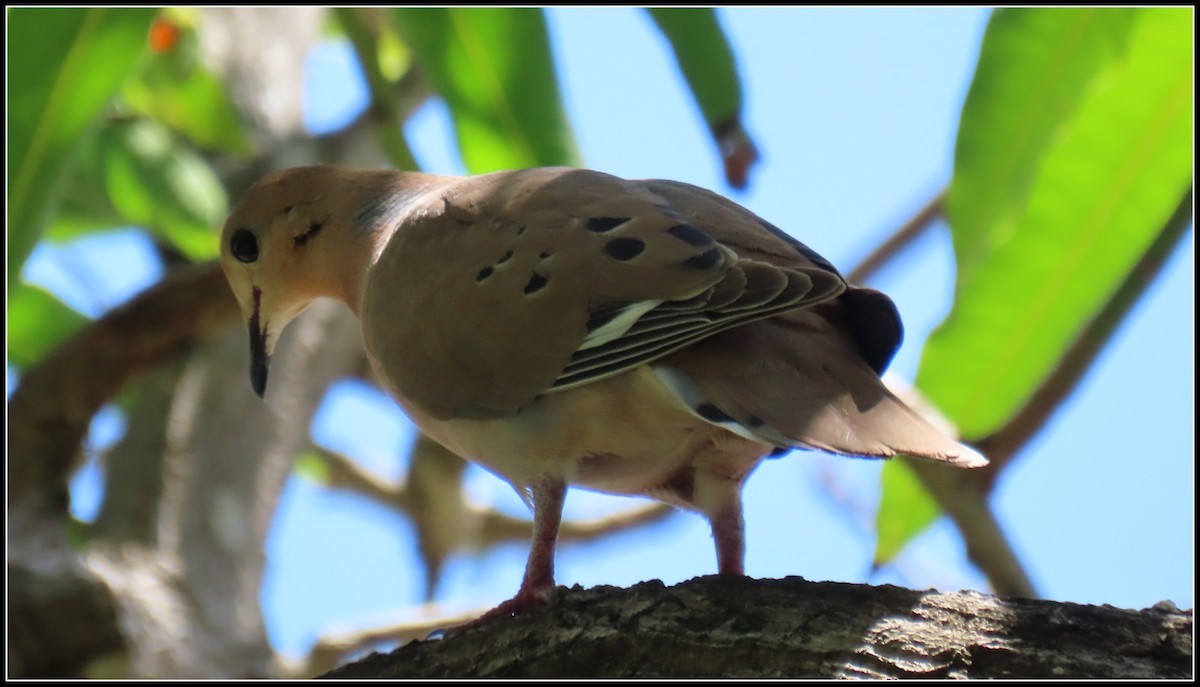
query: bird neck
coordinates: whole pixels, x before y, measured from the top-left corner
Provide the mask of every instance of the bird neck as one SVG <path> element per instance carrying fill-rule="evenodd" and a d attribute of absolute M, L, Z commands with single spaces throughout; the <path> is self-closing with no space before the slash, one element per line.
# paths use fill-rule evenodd
<path fill-rule="evenodd" d="M 415 211 L 424 206 L 438 189 L 445 187 L 452 178 L 416 172 L 390 172 L 365 173 L 352 190 L 358 201 L 347 205 L 357 210 L 344 221 L 343 254 L 335 263 L 337 272 L 334 277 L 338 292 L 336 296 L 350 307 L 356 315 L 361 315 L 369 274 L 395 233 Z"/>

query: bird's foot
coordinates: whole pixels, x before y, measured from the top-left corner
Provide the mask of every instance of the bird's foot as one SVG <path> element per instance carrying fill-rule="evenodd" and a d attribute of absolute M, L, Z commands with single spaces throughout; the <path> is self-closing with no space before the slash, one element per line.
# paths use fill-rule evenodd
<path fill-rule="evenodd" d="M 479 627 L 499 618 L 508 618 L 540 608 L 549 604 L 553 600 L 557 587 L 553 585 L 535 589 L 521 589 L 515 597 L 505 601 L 477 618 L 455 627 L 455 629 L 471 629 Z"/>
<path fill-rule="evenodd" d="M 523 589 L 514 597 L 500 604 L 495 608 L 481 616 L 480 620 L 483 621 L 501 617 L 510 617 L 548 605 L 551 601 L 557 588 L 551 585 L 535 589 Z"/>

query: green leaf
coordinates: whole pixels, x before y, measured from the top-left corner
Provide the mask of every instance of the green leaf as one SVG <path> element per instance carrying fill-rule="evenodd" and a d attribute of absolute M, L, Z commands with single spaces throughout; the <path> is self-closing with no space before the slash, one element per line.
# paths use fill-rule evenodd
<path fill-rule="evenodd" d="M 464 164 L 471 173 L 544 165 L 578 165 L 578 152 L 561 103 L 544 16 L 540 9 L 482 8 L 422 9 L 398 8 L 393 10 L 399 32 L 413 52 L 414 58 L 451 111 Z"/>
<path fill-rule="evenodd" d="M 79 184 L 72 184 L 67 189 L 61 200 L 57 214 L 43 236 L 44 240 L 59 243 L 70 241 L 89 234 L 129 227 L 129 223 L 113 208 L 102 186 L 98 189 Z M 95 195 L 96 190 L 101 192 L 100 196 Z"/>
<path fill-rule="evenodd" d="M 963 109 L 956 145 L 954 177 L 946 201 L 946 213 L 955 229 L 953 235 L 960 278 L 969 274 L 973 264 L 985 255 L 992 241 L 1014 231 L 1018 213 L 1030 190 L 1044 151 L 1073 115 L 1097 75 L 1121 57 L 1136 9 L 1070 9 L 999 9 L 993 13 L 982 44 L 978 66 Z"/>
<path fill-rule="evenodd" d="M 671 45 L 680 68 L 704 117 L 710 128 L 715 128 L 728 120 L 739 116 L 742 108 L 742 94 L 734 57 L 730 44 L 718 22 L 714 10 L 710 8 L 647 8 L 648 12 Z"/>
<path fill-rule="evenodd" d="M 242 155 L 249 154 L 251 149 L 236 110 L 227 96 L 224 86 L 201 62 L 198 37 L 195 31 L 180 20 L 159 18 L 159 22 L 169 22 L 180 35 L 173 45 L 161 52 L 155 51 L 136 75 L 125 83 L 122 93 L 125 103 L 135 112 L 157 120 L 184 134 L 199 147 Z"/>
<path fill-rule="evenodd" d="M 308 450 L 301 453 L 294 462 L 293 469 L 297 476 L 317 485 L 328 486 L 331 482 L 331 470 L 326 460 L 313 450 Z"/>
<path fill-rule="evenodd" d="M 735 59 L 731 46 L 712 8 L 647 8 L 648 12 L 670 44 L 682 73 L 712 134 L 725 165 L 726 178 L 734 188 L 744 188 L 747 182 L 749 166 L 758 158 L 757 150 L 741 124 L 743 97 Z"/>
<path fill-rule="evenodd" d="M 1013 233 L 988 237 L 989 251 L 957 280 L 957 303 L 947 321 L 932 335 L 925 349 L 918 384 L 937 406 L 955 422 L 965 437 L 981 437 L 996 429 L 1017 410 L 1053 366 L 1079 330 L 1100 309 L 1154 239 L 1192 179 L 1192 49 L 1190 9 L 1139 9 L 1125 59 L 1111 62 L 1043 154 L 1027 194 L 1013 194 L 1003 204 L 1003 214 L 1016 217 Z M 950 216 L 955 235 L 970 232 Z"/>
<path fill-rule="evenodd" d="M 105 148 L 108 131 L 113 124 L 109 123 L 103 126 L 92 128 L 79 143 L 73 168 L 66 176 L 64 189 L 55 216 L 42 236 L 44 240 L 59 242 L 70 241 L 88 233 L 128 227 L 129 223 L 114 207 L 108 196 L 105 180 Z"/>
<path fill-rule="evenodd" d="M 925 344 L 917 385 L 967 438 L 981 438 L 998 429 L 1018 411 L 1058 361 L 1080 331 L 1105 304 L 1155 238 L 1192 180 L 1193 55 L 1191 9 L 1159 8 L 1134 10 L 1124 50 L 1118 55 L 1096 53 L 1099 63 L 1089 84 L 1066 83 L 1077 101 L 1070 114 L 1051 107 L 1039 113 L 1055 123 L 1029 121 L 1024 130 L 1051 131 L 1022 165 L 1028 180 L 1014 179 L 1012 160 L 983 145 L 960 150 L 951 194 L 958 193 L 958 205 L 948 208 L 957 246 L 975 246 L 960 254 L 955 308 Z M 884 501 L 907 502 L 912 515 L 879 541 L 877 552 L 894 552 L 931 522 L 934 517 L 904 494 L 910 470 L 898 461 L 884 468 Z M 989 28 L 979 70 L 975 81 L 997 79 L 1009 83 L 1015 100 L 1022 83 L 1012 74 L 1040 74 L 1054 66 L 1054 50 L 1031 62 L 1021 58 L 1039 51 L 1008 53 L 993 49 Z M 958 168 L 984 175 L 989 163 L 999 170 L 994 185 L 972 178 L 959 182 Z M 984 126 L 996 116 L 967 116 L 968 102 L 961 127 Z M 994 132 L 962 132 L 959 141 L 978 141 Z M 993 207 L 985 224 L 974 211 L 981 207 Z M 972 94 L 990 92 L 995 85 L 972 86 Z M 990 107 L 1005 108 L 1010 101 L 995 96 Z M 1045 92 L 1042 98 L 1061 101 L 1064 97 Z M 1091 30 L 1112 30 L 1098 21 Z M 1049 12 L 1035 9 L 1009 12 Z"/>
<path fill-rule="evenodd" d="M 9 295 L 6 317 L 8 332 L 8 362 L 21 370 L 40 360 L 88 322 L 88 318 L 65 304 L 53 295 L 39 287 L 19 282 Z"/>
<path fill-rule="evenodd" d="M 152 8 L 106 8 L 82 9 L 17 8 L 8 11 L 8 104 L 8 286 L 11 292 L 22 264 L 52 218 L 63 179 L 77 145 L 144 50 L 147 30 L 156 10 Z"/>
<path fill-rule="evenodd" d="M 879 510 L 876 517 L 877 545 L 874 557 L 875 566 L 879 566 L 895 558 L 907 543 L 940 515 L 941 509 L 910 466 L 902 460 L 888 460 L 883 469 L 883 482 L 885 487 L 882 492 Z"/>
<path fill-rule="evenodd" d="M 162 125 L 145 119 L 115 123 L 104 132 L 104 162 L 105 184 L 112 204 L 130 224 L 141 226 L 160 233 L 186 256 L 196 261 L 216 258 L 218 251 L 215 232 L 227 211 L 227 200 L 221 183 L 209 166 L 194 152 L 178 143 Z"/>
<path fill-rule="evenodd" d="M 401 170 L 418 170 L 418 165 L 406 140 L 403 125 L 404 116 L 395 81 L 411 66 L 407 51 L 399 48 L 400 42 L 388 25 L 381 26 L 363 9 L 340 7 L 332 10 L 331 14 L 336 18 L 353 46 L 371 95 L 370 109 L 380 149 L 394 168 Z"/>

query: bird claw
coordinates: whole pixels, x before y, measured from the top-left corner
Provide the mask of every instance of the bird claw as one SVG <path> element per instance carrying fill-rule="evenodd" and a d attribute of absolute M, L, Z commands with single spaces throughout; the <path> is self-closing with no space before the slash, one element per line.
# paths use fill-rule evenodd
<path fill-rule="evenodd" d="M 521 589 L 516 596 L 501 603 L 496 607 L 486 612 L 479 617 L 456 627 L 455 629 L 473 629 L 484 625 L 498 619 L 511 617 L 549 605 L 556 595 L 557 587 L 551 586 L 537 589 Z"/>

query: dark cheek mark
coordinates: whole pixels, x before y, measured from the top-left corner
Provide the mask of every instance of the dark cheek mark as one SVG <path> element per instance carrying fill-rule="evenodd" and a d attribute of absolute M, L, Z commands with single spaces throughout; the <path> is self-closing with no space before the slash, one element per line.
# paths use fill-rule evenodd
<path fill-rule="evenodd" d="M 627 261 L 641 254 L 645 248 L 645 244 L 641 239 L 625 237 L 620 237 L 609 240 L 605 246 L 605 251 L 613 258 L 620 261 Z"/>
<path fill-rule="evenodd" d="M 721 253 L 717 248 L 713 248 L 703 253 L 692 257 L 680 263 L 685 267 L 700 270 L 710 269 L 720 261 Z"/>
<path fill-rule="evenodd" d="M 301 247 L 307 244 L 309 240 L 317 235 L 323 228 L 324 224 L 319 222 L 312 222 L 306 232 L 295 237 L 294 242 L 295 247 Z"/>
<path fill-rule="evenodd" d="M 630 217 L 596 217 L 587 219 L 584 226 L 587 230 L 598 233 L 605 233 L 629 221 Z"/>
<path fill-rule="evenodd" d="M 534 273 L 524 288 L 524 293 L 528 295 L 538 291 L 545 287 L 548 281 L 546 277 L 536 273 Z"/>

